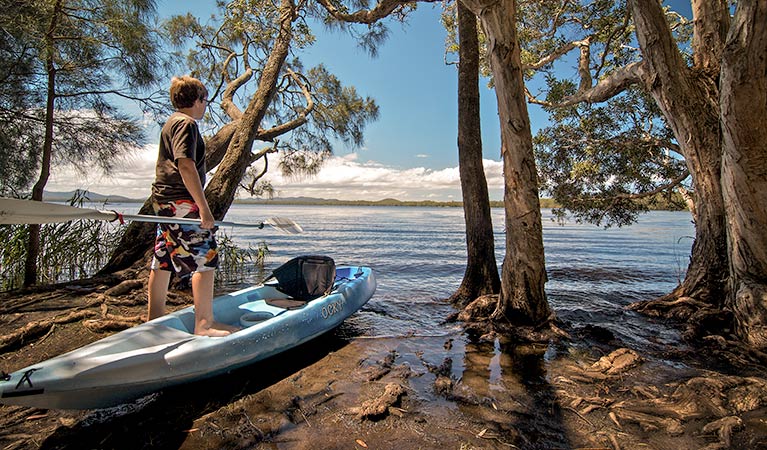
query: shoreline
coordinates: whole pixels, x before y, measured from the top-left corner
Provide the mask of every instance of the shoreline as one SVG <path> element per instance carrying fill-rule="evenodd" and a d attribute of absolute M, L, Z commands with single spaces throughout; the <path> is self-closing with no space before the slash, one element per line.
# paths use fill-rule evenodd
<path fill-rule="evenodd" d="M 211 379 L 172 388 L 124 407 L 86 411 L 66 411 L 0 406 L 0 449 L 150 448 L 197 449 L 396 449 L 409 448 L 438 449 L 665 448 L 686 449 L 767 448 L 767 362 L 722 339 L 707 339 L 705 350 L 684 345 L 640 353 L 596 328 L 566 329 L 570 336 L 541 345 L 507 342 L 497 336 L 471 337 L 457 322 L 448 335 L 361 336 L 344 326 L 288 352 Z M 142 284 L 126 292 L 109 291 L 110 286 L 97 283 L 76 288 L 50 289 L 0 297 L 0 335 L 6 336 L 20 329 L 77 311 L 89 317 L 52 325 L 0 354 L 0 369 L 9 372 L 93 341 L 141 320 L 146 300 Z M 173 292 L 168 309 L 184 307 L 190 300 L 186 292 Z"/>

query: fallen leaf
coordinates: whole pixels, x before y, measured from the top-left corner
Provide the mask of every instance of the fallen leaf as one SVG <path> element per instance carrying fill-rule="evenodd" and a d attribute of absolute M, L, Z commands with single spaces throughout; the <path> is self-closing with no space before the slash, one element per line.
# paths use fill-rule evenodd
<path fill-rule="evenodd" d="M 362 440 L 361 439 L 357 439 L 355 442 L 360 446 L 364 448 L 368 448 L 367 444 Z"/>

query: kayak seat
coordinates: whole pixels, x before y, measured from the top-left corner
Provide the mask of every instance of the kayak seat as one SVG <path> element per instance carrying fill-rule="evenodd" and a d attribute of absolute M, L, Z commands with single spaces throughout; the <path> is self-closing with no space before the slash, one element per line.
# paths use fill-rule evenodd
<path fill-rule="evenodd" d="M 272 298 L 268 299 L 264 299 L 265 303 L 268 305 L 285 309 L 291 310 L 300 308 L 306 305 L 307 303 L 306 301 L 298 300 L 290 298 Z"/>
<path fill-rule="evenodd" d="M 276 316 L 270 312 L 260 311 L 255 312 L 247 312 L 243 314 L 240 318 L 240 325 L 244 327 L 249 327 L 270 319 Z"/>

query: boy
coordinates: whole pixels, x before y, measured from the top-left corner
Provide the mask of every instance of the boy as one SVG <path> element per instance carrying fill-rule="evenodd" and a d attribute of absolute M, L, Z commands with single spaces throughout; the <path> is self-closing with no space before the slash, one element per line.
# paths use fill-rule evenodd
<path fill-rule="evenodd" d="M 155 182 L 152 186 L 153 206 L 156 216 L 198 218 L 201 225 L 185 225 L 159 224 L 148 285 L 148 320 L 164 315 L 170 275 L 172 270 L 181 276 L 192 274 L 192 289 L 195 311 L 195 334 L 216 337 L 226 336 L 237 328 L 213 321 L 212 301 L 214 288 L 214 271 L 218 264 L 218 256 L 213 217 L 203 191 L 206 176 L 205 159 L 205 143 L 199 132 L 196 120 L 203 118 L 207 104 L 207 90 L 199 80 L 188 76 L 172 78 L 170 92 L 171 101 L 176 111 L 168 119 L 161 132 Z"/>

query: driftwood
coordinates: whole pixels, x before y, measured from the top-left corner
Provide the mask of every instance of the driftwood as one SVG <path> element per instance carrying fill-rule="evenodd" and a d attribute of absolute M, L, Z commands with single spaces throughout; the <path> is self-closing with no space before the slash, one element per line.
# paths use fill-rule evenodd
<path fill-rule="evenodd" d="M 357 415 L 360 420 L 368 419 L 373 420 L 379 419 L 385 417 L 390 411 L 400 400 L 400 399 L 406 392 L 405 388 L 400 383 L 390 383 L 386 385 L 383 393 L 379 396 L 363 403 L 360 407 L 352 408 L 350 412 Z"/>

